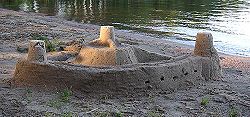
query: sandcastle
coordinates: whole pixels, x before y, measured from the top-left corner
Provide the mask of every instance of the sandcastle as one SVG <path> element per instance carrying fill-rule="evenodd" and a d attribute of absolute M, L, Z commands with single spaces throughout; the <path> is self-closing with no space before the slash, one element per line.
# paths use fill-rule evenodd
<path fill-rule="evenodd" d="M 113 26 L 102 26 L 100 33 L 100 38 L 81 46 L 81 48 L 77 55 L 72 58 L 72 56 L 59 61 L 59 60 L 51 58 L 47 58 L 43 41 L 31 40 L 29 48 L 28 57 L 17 61 L 13 82 L 16 85 L 41 86 L 61 88 L 70 87 L 77 90 L 88 93 L 99 94 L 103 93 L 129 95 L 145 93 L 149 90 L 166 91 L 172 91 L 180 89 L 184 89 L 198 84 L 206 80 L 215 79 L 219 78 L 221 75 L 221 69 L 219 63 L 219 58 L 217 53 L 213 46 L 212 34 L 208 33 L 198 33 L 197 36 L 194 54 L 182 56 L 174 57 L 149 51 L 132 45 L 120 44 L 115 38 Z"/>

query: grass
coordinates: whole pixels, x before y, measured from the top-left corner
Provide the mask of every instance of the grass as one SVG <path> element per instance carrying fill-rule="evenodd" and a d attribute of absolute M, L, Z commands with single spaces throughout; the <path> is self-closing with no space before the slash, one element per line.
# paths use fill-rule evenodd
<path fill-rule="evenodd" d="M 94 113 L 94 117 L 111 117 L 109 116 L 116 117 L 124 117 L 124 113 L 123 113 L 119 111 L 117 112 L 96 112 Z"/>
<path fill-rule="evenodd" d="M 44 117 L 54 117 L 56 115 L 51 112 L 46 112 L 44 115 Z"/>
<path fill-rule="evenodd" d="M 148 117 L 163 117 L 163 115 L 158 112 L 154 111 L 150 111 L 149 113 L 148 111 Z"/>
<path fill-rule="evenodd" d="M 64 105 L 64 102 L 62 102 L 59 100 L 50 100 L 47 104 L 47 106 L 59 109 L 60 108 Z"/>
<path fill-rule="evenodd" d="M 64 104 L 69 102 L 70 98 L 71 94 L 72 96 L 72 91 L 68 89 L 64 89 L 62 92 L 58 93 L 58 99 L 53 100 L 49 101 L 47 105 L 54 108 L 61 108 Z"/>
<path fill-rule="evenodd" d="M 111 115 L 107 112 L 97 112 L 93 114 L 95 115 L 93 116 L 98 117 L 109 117 Z"/>
<path fill-rule="evenodd" d="M 32 90 L 30 89 L 26 89 L 26 93 L 25 96 L 26 94 L 26 98 L 28 102 L 29 103 L 30 103 L 32 99 Z"/>
<path fill-rule="evenodd" d="M 206 106 L 209 102 L 209 98 L 205 97 L 203 98 L 202 99 L 200 103 L 201 105 Z"/>
<path fill-rule="evenodd" d="M 51 52 L 56 51 L 56 47 L 58 46 L 58 42 L 55 42 L 58 40 L 54 41 L 50 41 L 47 37 L 43 36 L 38 36 L 40 35 L 36 36 L 38 35 L 34 36 L 33 35 L 33 40 L 44 40 L 45 41 L 46 51 Z"/>
<path fill-rule="evenodd" d="M 116 112 L 115 115 L 115 117 L 123 117 L 124 114 L 121 112 Z"/>
<path fill-rule="evenodd" d="M 237 117 L 237 110 L 235 108 L 231 108 L 229 111 L 229 117 Z"/>
<path fill-rule="evenodd" d="M 73 117 L 73 113 L 71 112 L 65 112 L 67 113 L 63 113 L 62 116 L 63 117 Z"/>
<path fill-rule="evenodd" d="M 60 94 L 60 97 L 61 101 L 66 102 L 68 102 L 70 98 L 71 94 L 72 96 L 72 91 L 68 89 L 64 89 Z"/>

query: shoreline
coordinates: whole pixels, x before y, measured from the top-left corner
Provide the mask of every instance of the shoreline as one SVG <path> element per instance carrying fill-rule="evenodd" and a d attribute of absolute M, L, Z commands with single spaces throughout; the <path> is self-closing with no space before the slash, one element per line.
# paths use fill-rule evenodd
<path fill-rule="evenodd" d="M 47 114 L 51 114 L 57 116 L 61 116 L 65 113 L 71 112 L 77 116 L 94 116 L 97 114 L 106 113 L 112 116 L 115 114 L 122 113 L 126 116 L 148 116 L 152 114 L 168 116 L 228 116 L 234 107 L 238 116 L 250 116 L 250 57 L 243 57 L 224 54 L 220 52 L 221 64 L 224 74 L 222 79 L 217 81 L 208 81 L 198 86 L 193 87 L 188 90 L 182 90 L 174 92 L 164 92 L 156 93 L 152 92 L 149 96 L 145 97 L 125 98 L 116 98 L 104 95 L 99 98 L 89 98 L 80 92 L 73 92 L 73 95 L 69 96 L 69 102 L 58 102 L 58 98 L 59 94 L 49 89 L 42 91 L 38 89 L 29 87 L 23 88 L 20 87 L 16 88 L 11 88 L 7 82 L 12 76 L 15 68 L 15 64 L 18 59 L 26 55 L 26 53 L 21 53 L 17 51 L 17 47 L 27 47 L 28 41 L 33 36 L 40 35 L 48 37 L 50 39 L 56 39 L 68 42 L 74 40 L 78 40 L 85 43 L 97 38 L 99 35 L 99 26 L 90 24 L 81 24 L 76 22 L 64 20 L 54 16 L 46 16 L 40 13 L 30 13 L 13 11 L 0 8 L 0 82 L 0 111 L 0 115 L 7 116 L 13 115 L 20 116 L 44 116 Z M 115 30 L 116 37 L 120 42 L 128 44 L 135 45 L 146 48 L 149 50 L 165 53 L 160 49 L 163 49 L 171 52 L 171 56 L 177 56 L 192 53 L 193 47 L 186 45 L 145 35 L 145 34 L 123 30 Z M 200 104 L 202 99 L 208 97 L 210 102 L 205 106 Z"/>
<path fill-rule="evenodd" d="M 164 43 L 171 43 L 180 46 L 184 48 L 193 49 L 194 47 L 194 45 L 184 44 L 171 39 L 165 38 L 159 38 L 155 36 L 151 36 L 154 34 L 148 34 L 143 32 L 139 32 L 131 30 L 115 29 L 116 33 L 117 31 L 116 36 L 120 38 L 124 37 L 127 38 L 130 36 L 126 37 L 127 35 L 131 35 L 136 36 L 136 35 L 140 38 L 136 41 L 148 41 L 150 39 L 152 41 L 158 41 Z M 17 13 L 20 13 L 20 15 L 25 14 L 29 14 L 36 15 L 40 16 L 47 17 L 54 19 L 59 19 L 63 21 L 69 22 L 77 24 L 82 24 L 82 26 L 86 26 L 91 29 L 89 30 L 93 30 L 97 31 L 97 32 L 94 33 L 97 35 L 93 35 L 95 38 L 92 37 L 90 40 L 98 38 L 98 30 L 99 30 L 100 26 L 98 25 L 92 24 L 88 24 L 84 23 L 84 24 L 74 21 L 67 20 L 60 17 L 54 16 L 49 16 L 46 14 L 41 13 L 27 12 L 21 11 L 17 11 L 1 8 L 0 7 L 0 12 L 2 11 L 6 12 L 6 11 L 10 12 L 13 11 Z M 232 54 L 228 53 L 218 52 L 219 55 L 222 56 L 243 57 L 241 58 L 250 58 L 249 56 L 243 55 Z M 145 37 L 148 39 L 140 39 L 143 38 Z M 135 39 L 137 37 L 134 37 L 131 39 Z M 155 40 L 156 39 L 158 40 Z"/>
<path fill-rule="evenodd" d="M 167 37 L 161 36 L 157 34 L 144 32 L 142 32 L 132 29 L 134 30 L 118 29 L 120 28 L 116 29 L 117 31 L 122 32 L 129 32 L 133 34 L 138 34 L 138 33 L 144 36 L 148 36 L 154 38 L 154 39 L 167 40 L 165 41 L 176 43 L 180 45 L 190 46 L 190 48 L 194 48 L 194 44 L 190 44 L 184 43 L 187 41 L 180 39 L 174 39 L 174 37 Z M 50 15 L 42 13 L 37 13 L 24 11 L 18 10 L 20 11 L 14 10 L 9 9 L 1 8 L 0 9 L 13 11 L 18 12 L 25 13 L 34 14 L 38 15 L 43 16 L 54 18 L 58 18 L 66 21 L 73 22 L 75 23 L 88 25 L 96 28 L 99 27 L 101 26 L 97 24 L 84 23 L 80 23 L 76 21 L 68 20 L 65 19 L 65 18 L 58 16 Z M 222 55 L 234 56 L 243 57 L 249 57 L 250 59 L 250 56 L 248 55 L 240 54 L 236 52 L 231 52 L 233 53 L 227 52 L 218 51 L 218 50 L 217 48 L 218 53 Z M 195 40 L 190 40 L 188 41 L 193 41 L 195 44 Z"/>

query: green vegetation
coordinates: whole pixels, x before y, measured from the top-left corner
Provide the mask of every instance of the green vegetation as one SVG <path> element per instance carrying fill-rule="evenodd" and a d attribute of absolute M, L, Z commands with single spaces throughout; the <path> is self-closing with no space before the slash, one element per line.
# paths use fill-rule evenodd
<path fill-rule="evenodd" d="M 46 112 L 45 114 L 44 112 L 44 117 L 59 117 L 57 116 L 62 117 L 75 117 L 75 114 L 71 112 L 65 112 L 60 114 L 56 114 L 52 112 Z"/>
<path fill-rule="evenodd" d="M 95 112 L 94 115 L 96 117 L 111 117 L 109 116 L 116 117 L 124 117 L 124 113 L 123 113 L 119 111 L 117 112 Z"/>
<path fill-rule="evenodd" d="M 60 97 L 61 101 L 66 102 L 70 101 L 69 100 L 71 95 L 72 95 L 72 91 L 68 89 L 65 89 L 61 92 Z"/>
<path fill-rule="evenodd" d="M 231 108 L 229 111 L 229 117 L 237 117 L 237 110 L 235 108 Z"/>
<path fill-rule="evenodd" d="M 56 51 L 56 47 L 58 46 L 59 42 L 56 41 L 58 40 L 54 41 L 50 41 L 47 37 L 41 36 L 33 36 L 33 40 L 44 40 L 45 41 L 46 51 L 51 52 Z"/>
<path fill-rule="evenodd" d="M 58 48 L 61 43 L 58 39 L 49 40 L 47 37 L 38 35 L 36 35 L 32 37 L 32 40 L 43 40 L 45 43 L 47 53 L 48 52 L 53 52 L 57 50 L 57 46 Z M 17 47 L 17 51 L 23 53 L 27 53 L 28 52 L 28 48 Z"/>
<path fill-rule="evenodd" d="M 32 98 L 32 90 L 30 89 L 26 89 L 26 98 L 29 104 L 31 102 Z"/>
<path fill-rule="evenodd" d="M 209 102 L 209 98 L 205 97 L 203 98 L 202 99 L 200 103 L 201 105 L 206 106 Z"/>
<path fill-rule="evenodd" d="M 47 104 L 47 106 L 59 109 L 60 108 L 65 104 L 59 100 L 50 100 Z"/>
<path fill-rule="evenodd" d="M 98 117 L 109 117 L 111 115 L 107 112 L 97 112 L 93 114 L 95 115 L 93 116 Z"/>
<path fill-rule="evenodd" d="M 64 103 L 68 103 L 70 99 L 71 94 L 72 96 L 72 91 L 68 89 L 64 89 L 62 92 L 58 93 L 58 99 L 53 100 L 49 101 L 47 105 L 54 108 L 60 108 L 64 105 L 66 104 Z"/>
<path fill-rule="evenodd" d="M 100 96 L 100 99 L 104 100 L 108 100 L 109 99 L 109 95 L 105 95 L 107 94 Z"/>
<path fill-rule="evenodd" d="M 50 112 L 46 112 L 44 115 L 44 117 L 54 117 L 56 115 L 54 113 Z"/>
<path fill-rule="evenodd" d="M 73 117 L 73 113 L 71 112 L 65 112 L 67 113 L 63 113 L 62 116 L 63 117 Z"/>
<path fill-rule="evenodd" d="M 148 117 L 163 117 L 163 115 L 156 111 L 152 111 L 148 112 Z"/>
<path fill-rule="evenodd" d="M 116 112 L 115 115 L 115 117 L 123 117 L 123 113 L 121 112 Z"/>

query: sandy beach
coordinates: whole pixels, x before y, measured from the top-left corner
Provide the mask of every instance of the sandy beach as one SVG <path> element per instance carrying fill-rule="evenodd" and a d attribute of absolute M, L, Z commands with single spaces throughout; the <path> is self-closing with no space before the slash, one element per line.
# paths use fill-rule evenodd
<path fill-rule="evenodd" d="M 0 117 L 13 116 L 20 116 L 24 117 L 31 116 L 92 116 L 103 117 L 112 116 L 116 117 L 125 116 L 131 116 L 136 117 L 141 116 L 156 117 L 160 116 L 173 117 L 225 117 L 235 115 L 239 117 L 250 117 L 250 58 L 228 55 L 220 53 L 220 57 L 223 74 L 223 79 L 207 81 L 197 86 L 192 87 L 186 90 L 180 90 L 173 92 L 150 92 L 147 96 L 137 97 L 115 97 L 108 95 L 93 98 L 88 96 L 83 93 L 76 91 L 49 89 L 42 89 L 31 87 L 13 87 L 9 81 L 13 76 L 17 60 L 27 55 L 25 50 L 28 46 L 28 41 L 38 35 L 47 37 L 48 39 L 61 41 L 65 43 L 75 40 L 85 43 L 98 38 L 100 26 L 89 24 L 83 24 L 72 21 L 68 21 L 56 16 L 47 16 L 43 14 L 12 11 L 13 10 L 0 9 Z M 163 54 L 165 50 L 173 56 L 179 56 L 185 54 L 191 54 L 193 51 L 193 47 L 154 37 L 149 34 L 123 30 L 115 30 L 116 38 L 122 43 L 139 46 Z M 62 98 L 67 100 L 62 101 Z"/>

